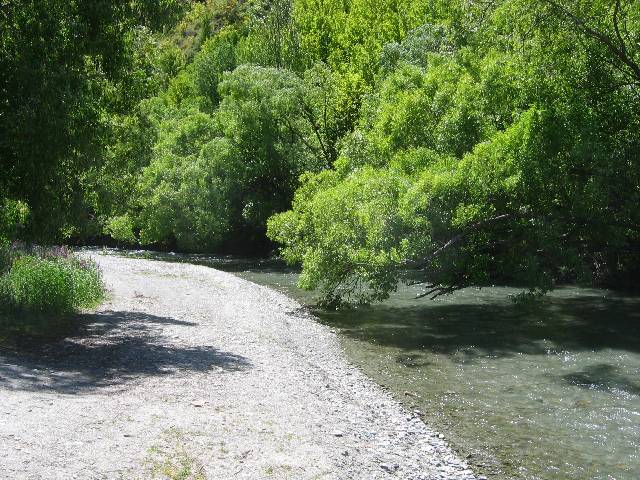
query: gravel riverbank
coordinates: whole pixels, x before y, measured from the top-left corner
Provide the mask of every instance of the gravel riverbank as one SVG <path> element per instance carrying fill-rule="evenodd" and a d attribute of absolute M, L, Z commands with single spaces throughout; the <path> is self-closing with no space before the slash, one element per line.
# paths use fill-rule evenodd
<path fill-rule="evenodd" d="M 84 316 L 85 331 L 40 351 L 20 354 L 0 350 L 0 474 L 3 478 L 36 479 L 134 479 L 138 478 L 249 479 L 275 478 L 306 479 L 475 479 L 471 471 L 429 427 L 351 365 L 341 351 L 336 334 L 307 315 L 296 302 L 276 292 L 207 267 L 96 255 L 111 296 L 99 311 Z"/>

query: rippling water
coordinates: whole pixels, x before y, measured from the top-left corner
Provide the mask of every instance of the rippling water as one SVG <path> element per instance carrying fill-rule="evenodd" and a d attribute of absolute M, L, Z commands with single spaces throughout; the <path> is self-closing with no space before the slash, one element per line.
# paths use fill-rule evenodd
<path fill-rule="evenodd" d="M 609 291 L 569 287 L 556 290 L 540 308 L 528 309 L 512 304 L 507 295 L 517 292 L 507 288 L 468 289 L 436 301 L 414 299 L 418 291 L 405 286 L 384 304 L 362 309 L 336 312 L 315 311 L 322 321 L 340 329 L 345 349 L 354 363 L 412 408 L 421 411 L 426 421 L 439 429 L 452 444 L 478 471 L 498 478 L 543 479 L 640 479 L 640 297 L 620 295 Z M 276 288 L 306 303 L 312 303 L 312 296 L 295 288 L 297 274 L 275 263 L 192 256 L 180 260 L 206 264 L 235 273 L 246 279 Z"/>

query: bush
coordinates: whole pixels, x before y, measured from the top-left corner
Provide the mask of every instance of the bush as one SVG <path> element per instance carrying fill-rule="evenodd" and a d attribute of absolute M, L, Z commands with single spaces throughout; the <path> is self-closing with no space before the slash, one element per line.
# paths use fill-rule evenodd
<path fill-rule="evenodd" d="M 10 267 L 12 262 L 11 257 L 11 253 L 10 244 L 0 239 L 0 275 L 8 271 Z"/>
<path fill-rule="evenodd" d="M 5 198 L 0 197 L 0 249 L 10 240 L 16 238 L 24 227 L 29 215 L 29 209 L 26 203 Z"/>
<path fill-rule="evenodd" d="M 4 330 L 43 335 L 60 326 L 67 325 L 71 314 L 80 310 L 97 306 L 104 297 L 104 291 L 100 271 L 94 263 L 76 258 L 63 249 L 34 252 L 22 252 L 14 253 L 11 267 L 0 279 L 0 308 Z"/>
<path fill-rule="evenodd" d="M 105 227 L 105 232 L 109 234 L 113 239 L 130 244 L 136 244 L 137 240 L 135 232 L 135 224 L 133 218 L 128 214 L 112 217 L 107 220 Z"/>

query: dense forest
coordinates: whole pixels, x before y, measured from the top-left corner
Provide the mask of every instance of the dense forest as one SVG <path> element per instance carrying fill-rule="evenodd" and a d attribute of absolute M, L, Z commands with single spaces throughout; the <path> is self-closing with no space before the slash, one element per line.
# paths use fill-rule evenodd
<path fill-rule="evenodd" d="M 636 284 L 640 271 L 640 3 L 633 0 L 268 0 L 151 1 L 19 0 L 0 1 L 0 240 L 36 243 L 104 243 L 194 252 L 265 254 L 276 249 L 289 262 L 302 265 L 301 287 L 320 289 L 327 302 L 381 300 L 402 281 L 423 283 L 425 296 L 435 296 L 467 286 L 506 283 L 522 286 L 527 296 L 537 296 L 562 281 L 621 287 Z"/>

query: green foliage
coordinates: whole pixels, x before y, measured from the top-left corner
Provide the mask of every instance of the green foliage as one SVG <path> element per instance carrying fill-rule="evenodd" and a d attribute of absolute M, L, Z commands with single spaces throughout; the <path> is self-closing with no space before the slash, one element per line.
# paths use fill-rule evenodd
<path fill-rule="evenodd" d="M 76 4 L 49 0 L 36 7 L 20 1 L 2 21 L 14 23 L 0 37 L 3 50 L 0 131 L 10 142 L 0 142 L 0 157 L 7 175 L 0 182 L 1 198 L 27 202 L 30 226 L 80 236 L 108 235 L 119 241 L 190 251 L 237 250 L 262 253 L 273 247 L 264 236 L 282 245 L 285 259 L 303 264 L 302 286 L 322 289 L 328 302 L 382 300 L 401 280 L 423 282 L 426 294 L 437 295 L 467 286 L 506 282 L 522 285 L 531 299 L 562 280 L 629 285 L 640 272 L 639 162 L 640 142 L 640 8 L 633 1 L 505 0 L 497 1 L 326 0 L 226 1 L 190 2 L 177 25 L 160 36 L 149 28 L 172 17 L 180 2 L 125 2 L 127 7 L 102 6 L 82 12 Z M 16 238 L 26 220 L 8 209 L 0 218 L 0 236 Z M 95 36 L 81 30 L 78 42 L 59 25 L 96 25 Z"/>
<path fill-rule="evenodd" d="M 292 17 L 292 0 L 258 0 L 253 2 L 248 2 L 248 11 L 247 34 L 238 42 L 237 53 L 239 64 L 250 64 L 268 67 L 285 68 L 294 71 L 303 71 L 309 62 L 306 52 L 300 48 L 297 29 Z"/>
<path fill-rule="evenodd" d="M 20 232 L 23 228 L 29 217 L 29 207 L 23 202 L 0 198 L 0 245 L 14 239 L 18 238 Z"/>
<path fill-rule="evenodd" d="M 378 293 L 392 290 L 396 283 L 394 268 L 401 262 L 404 245 L 395 245 L 395 239 L 404 235 L 406 228 L 403 221 L 397 215 L 397 201 L 407 186 L 402 177 L 391 172 L 383 172 L 367 167 L 339 182 L 334 172 L 325 172 L 309 179 L 304 189 L 299 191 L 294 202 L 294 211 L 274 216 L 269 223 L 269 232 L 272 237 L 286 246 L 281 253 L 290 262 L 302 262 L 304 268 L 300 283 L 303 288 L 312 289 L 321 287 L 328 302 L 347 300 L 370 301 L 380 299 Z"/>
<path fill-rule="evenodd" d="M 232 30 L 220 32 L 205 43 L 193 62 L 193 67 L 194 82 L 197 94 L 205 99 L 209 110 L 215 109 L 220 102 L 220 97 L 218 91 L 218 87 L 221 81 L 224 72 L 231 71 L 235 69 L 237 63 L 236 58 L 236 44 L 238 40 L 238 35 Z"/>
<path fill-rule="evenodd" d="M 227 72 L 234 64 L 219 60 L 230 52 L 237 35 L 232 32 L 222 32 L 205 43 L 189 68 L 173 79 L 165 93 L 140 104 L 140 115 L 129 120 L 127 136 L 114 147 L 114 167 L 132 175 L 112 179 L 95 202 L 107 211 L 104 232 L 119 240 L 131 241 L 137 237 L 142 244 L 192 251 L 209 251 L 229 245 L 253 249 L 263 248 L 266 222 L 270 215 L 289 207 L 300 173 L 328 168 L 337 156 L 336 145 L 345 127 L 340 111 L 335 78 L 326 66 L 319 64 L 310 69 L 301 77 L 284 69 L 244 65 Z M 117 160 L 132 154 L 139 164 Z"/>
<path fill-rule="evenodd" d="M 635 54 L 631 36 L 617 39 L 615 45 L 626 42 L 626 60 L 592 32 L 596 29 L 605 36 L 615 36 L 615 24 L 637 21 L 636 9 L 624 1 L 613 18 L 605 6 L 572 5 L 541 0 L 532 7 L 531 2 L 508 1 L 498 3 L 473 36 L 465 25 L 426 23 L 400 38 L 385 37 L 380 64 L 383 73 L 374 95 L 369 95 L 360 111 L 359 129 L 342 144 L 342 155 L 334 164 L 335 171 L 306 177 L 290 211 L 271 218 L 268 235 L 283 245 L 282 254 L 288 261 L 303 264 L 302 287 L 321 288 L 328 301 L 382 299 L 395 288 L 396 280 L 417 281 L 425 285 L 425 295 L 446 294 L 464 286 L 508 282 L 524 286 L 532 297 L 551 288 L 556 281 L 621 282 L 636 276 L 640 250 L 637 209 L 639 177 L 637 123 L 639 116 L 638 78 L 634 78 Z M 329 49 L 336 52 L 350 50 L 337 33 Z M 333 19 L 345 26 L 355 10 L 343 11 Z M 547 21 L 539 23 L 536 16 L 547 15 Z M 450 20 L 460 21 L 452 8 Z"/>
<path fill-rule="evenodd" d="M 0 5 L 0 148 L 0 193 L 12 199 L 25 202 L 31 210 L 27 234 L 36 238 L 51 239 L 76 218 L 82 205 L 80 175 L 100 153 L 104 133 L 108 128 L 106 112 L 128 107 L 136 95 L 147 94 L 144 79 L 139 79 L 135 51 L 138 44 L 135 30 L 144 24 L 153 29 L 173 20 L 182 10 L 182 0 L 106 2 L 82 2 L 62 0 L 16 0 Z"/>
<path fill-rule="evenodd" d="M 105 227 L 105 230 L 113 239 L 125 242 L 129 244 L 134 244 L 138 241 L 135 232 L 135 223 L 129 214 L 113 217 L 107 220 Z"/>
<path fill-rule="evenodd" d="M 302 47 L 313 55 L 314 59 L 323 61 L 338 69 L 346 69 L 356 72 L 368 81 L 372 81 L 376 73 L 379 59 L 384 44 L 394 41 L 401 42 L 410 30 L 423 24 L 434 15 L 434 5 L 429 5 L 430 2 L 416 2 L 408 0 L 333 0 L 321 2 L 310 0 L 299 0 L 294 3 L 294 17 L 299 28 Z"/>
<path fill-rule="evenodd" d="M 225 179 L 218 176 L 216 170 L 226 169 L 225 161 L 235 153 L 228 143 L 222 139 L 218 141 L 212 140 L 208 145 L 207 154 L 182 157 L 171 153 L 155 158 L 151 165 L 145 169 L 138 185 L 140 211 L 137 220 L 140 230 L 140 240 L 142 244 L 160 244 L 175 245 L 182 250 L 191 251 L 206 251 L 215 248 L 224 238 L 229 229 L 229 204 L 226 191 Z"/>
<path fill-rule="evenodd" d="M 98 305 L 104 297 L 104 288 L 99 270 L 94 263 L 71 256 L 65 249 L 54 251 L 41 251 L 33 253 L 25 253 L 18 251 L 6 251 L 6 258 L 10 258 L 10 266 L 0 277 L 0 325 L 3 334 L 16 332 L 38 335 L 48 335 L 61 326 L 68 324 L 71 314 L 83 309 L 92 308 Z"/>

